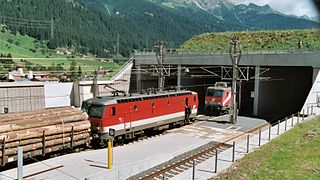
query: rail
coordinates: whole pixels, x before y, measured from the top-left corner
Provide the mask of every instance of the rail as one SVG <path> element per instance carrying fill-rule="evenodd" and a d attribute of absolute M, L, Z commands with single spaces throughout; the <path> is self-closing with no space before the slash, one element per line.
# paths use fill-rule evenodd
<path fill-rule="evenodd" d="M 259 130 L 260 129 L 267 127 L 270 123 L 265 123 L 257 127 L 251 129 L 236 136 L 234 136 L 222 142 L 210 142 L 207 144 L 202 146 L 183 154 L 176 157 L 169 161 L 143 172 L 137 175 L 130 177 L 129 180 L 140 179 L 152 179 L 160 176 L 165 174 L 171 170 L 182 166 L 187 164 L 200 157 L 202 158 L 200 159 L 206 159 L 202 156 L 205 156 L 214 152 L 222 149 L 226 149 L 232 147 L 226 143 L 229 142 L 249 133 L 253 133 Z"/>
<path fill-rule="evenodd" d="M 283 121 L 285 124 L 284 132 L 288 130 L 288 121 L 291 120 L 291 127 L 294 127 L 294 117 L 297 116 L 296 124 L 297 124 L 305 120 L 306 117 L 313 115 L 312 111 L 304 112 L 298 112 L 282 119 L 273 124 L 265 123 L 261 125 L 251 129 L 247 130 L 247 131 L 232 137 L 222 142 L 211 142 L 188 152 L 178 156 L 166 162 L 128 178 L 129 180 L 138 179 L 148 180 L 151 179 L 166 179 L 167 175 L 172 173 L 174 171 L 176 175 L 181 173 L 185 170 L 189 169 L 193 166 L 193 172 L 192 179 L 196 179 L 194 173 L 196 164 L 203 162 L 212 157 L 216 156 L 215 173 L 217 173 L 218 160 L 217 156 L 219 151 L 233 147 L 232 156 L 232 160 L 234 163 L 235 144 L 235 140 L 244 136 L 247 136 L 247 153 L 249 153 L 250 139 L 250 135 L 255 133 L 259 133 L 259 147 L 261 144 L 261 134 L 263 130 L 269 129 L 269 136 L 268 140 L 271 140 L 271 126 L 277 126 L 277 135 L 281 134 L 280 133 L 280 125 Z M 226 143 L 233 141 L 233 146 Z"/>

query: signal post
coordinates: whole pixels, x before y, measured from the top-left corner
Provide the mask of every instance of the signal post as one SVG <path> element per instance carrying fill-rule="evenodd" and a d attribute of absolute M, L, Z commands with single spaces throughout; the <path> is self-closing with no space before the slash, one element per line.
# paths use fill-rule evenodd
<path fill-rule="evenodd" d="M 111 169 L 112 169 L 113 161 L 113 141 L 115 134 L 115 129 L 111 129 L 110 127 L 109 132 L 109 137 L 107 145 L 108 143 L 108 167 L 106 168 Z"/>

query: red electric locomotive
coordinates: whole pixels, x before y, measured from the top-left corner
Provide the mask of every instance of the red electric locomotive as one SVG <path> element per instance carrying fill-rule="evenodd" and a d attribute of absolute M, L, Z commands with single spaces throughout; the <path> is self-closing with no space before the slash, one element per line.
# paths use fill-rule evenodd
<path fill-rule="evenodd" d="M 179 91 L 175 92 L 160 92 L 156 94 L 150 94 L 119 97 L 121 96 L 109 97 L 99 97 L 94 99 L 90 99 L 83 102 L 82 107 L 83 111 L 87 111 L 91 125 L 92 134 L 94 140 L 97 140 L 101 143 L 109 138 L 109 129 L 114 129 L 116 140 L 132 138 L 137 134 L 142 133 L 146 130 L 160 130 L 168 128 L 171 125 L 180 124 L 184 124 L 195 118 L 197 114 L 198 104 L 198 97 L 197 93 L 190 91 Z"/>
<path fill-rule="evenodd" d="M 227 114 L 230 109 L 232 101 L 231 92 L 232 94 L 231 87 L 228 87 L 226 82 L 218 82 L 212 87 L 208 87 L 207 90 L 205 100 L 205 108 L 206 114 L 211 115 L 211 114 L 218 115 Z"/>

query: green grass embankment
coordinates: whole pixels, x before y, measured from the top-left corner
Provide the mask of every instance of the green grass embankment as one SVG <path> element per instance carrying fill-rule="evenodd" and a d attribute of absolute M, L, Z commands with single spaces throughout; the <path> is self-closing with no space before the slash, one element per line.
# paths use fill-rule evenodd
<path fill-rule="evenodd" d="M 309 51 L 320 50 L 320 30 L 283 30 L 281 31 L 253 31 L 233 32 L 211 33 L 207 33 L 199 35 L 194 37 L 182 44 L 178 50 L 180 52 L 219 52 L 226 53 L 229 51 L 230 43 L 230 37 L 235 35 L 240 37 L 240 41 L 242 48 L 244 52 L 269 51 L 290 51 L 299 49 L 297 48 L 299 40 L 301 40 L 302 44 L 301 50 L 305 50 Z"/>
<path fill-rule="evenodd" d="M 216 179 L 282 179 L 298 179 L 296 180 L 309 179 L 316 180 L 320 179 L 320 116 L 314 120 L 309 122 L 305 122 L 297 125 L 292 129 L 286 132 L 279 137 L 266 144 L 238 161 L 226 172 L 219 175 Z"/>

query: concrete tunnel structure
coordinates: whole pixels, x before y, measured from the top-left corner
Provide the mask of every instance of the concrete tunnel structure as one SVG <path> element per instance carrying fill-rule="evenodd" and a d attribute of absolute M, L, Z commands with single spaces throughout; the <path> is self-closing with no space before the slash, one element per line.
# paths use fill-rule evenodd
<path fill-rule="evenodd" d="M 278 53 L 273 53 L 260 54 L 254 53 L 243 54 L 239 66 L 248 68 L 249 79 L 242 82 L 241 94 L 240 115 L 259 117 L 272 121 L 296 113 L 301 110 L 315 81 L 320 69 L 320 52 L 286 52 Z M 164 60 L 163 66 L 169 71 L 170 66 L 170 76 L 166 76 L 165 87 L 180 87 L 198 92 L 199 96 L 200 112 L 204 106 L 204 97 L 206 88 L 218 81 L 221 81 L 222 67 L 231 67 L 230 54 L 167 54 Z M 158 78 L 154 73 L 157 62 L 156 55 L 152 53 L 146 54 L 138 54 L 134 55 L 134 71 L 132 71 L 130 90 L 132 92 L 139 92 L 144 89 L 158 87 Z"/>

